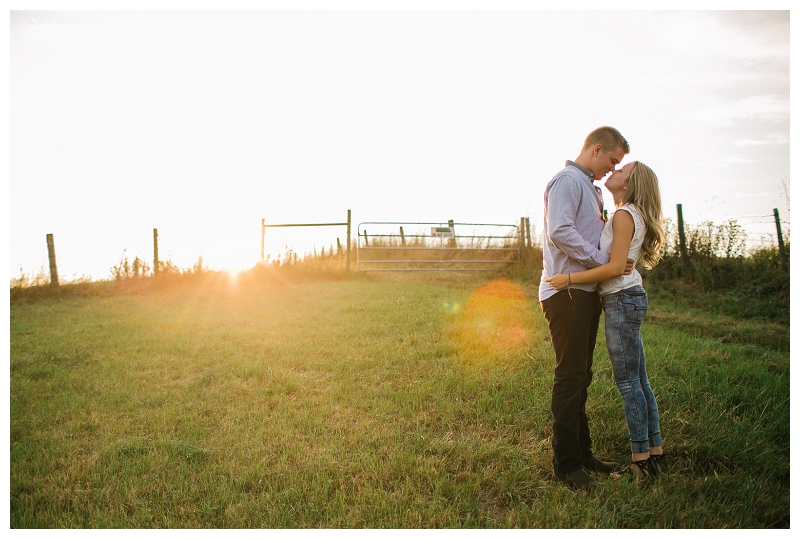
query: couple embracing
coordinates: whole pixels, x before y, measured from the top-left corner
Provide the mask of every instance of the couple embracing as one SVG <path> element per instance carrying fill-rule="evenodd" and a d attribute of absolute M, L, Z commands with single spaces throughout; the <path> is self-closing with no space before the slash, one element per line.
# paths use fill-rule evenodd
<path fill-rule="evenodd" d="M 613 127 L 600 127 L 589 134 L 577 159 L 569 162 L 547 185 L 544 196 L 543 271 L 539 289 L 539 300 L 550 330 L 556 361 L 551 404 L 553 419 L 552 447 L 555 476 L 574 488 L 592 490 L 594 482 L 586 470 L 607 473 L 622 471 L 618 463 L 601 461 L 593 455 L 586 411 L 587 389 L 591 382 L 593 355 L 601 311 L 605 311 L 605 332 L 615 383 L 621 394 L 631 443 L 631 462 L 628 469 L 637 479 L 655 475 L 666 467 L 658 418 L 658 408 L 648 380 L 640 329 L 648 305 L 640 274 L 634 269 L 637 261 L 651 269 L 658 261 L 660 248 L 665 240 L 658 180 L 653 171 L 643 163 L 634 161 L 617 168 L 630 150 L 628 141 Z M 604 185 L 614 198 L 616 210 L 604 223 L 602 193 L 594 183 L 610 173 Z"/>

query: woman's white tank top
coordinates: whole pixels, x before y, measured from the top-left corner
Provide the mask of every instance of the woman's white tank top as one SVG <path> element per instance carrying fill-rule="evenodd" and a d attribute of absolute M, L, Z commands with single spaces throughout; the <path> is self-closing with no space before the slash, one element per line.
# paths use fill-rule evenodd
<path fill-rule="evenodd" d="M 613 218 L 617 211 L 626 211 L 632 216 L 635 227 L 629 250 L 628 257 L 637 262 L 641 251 L 646 230 L 644 220 L 636 207 L 631 204 L 626 204 L 616 209 L 618 210 L 610 217 L 603 230 L 600 241 L 600 250 L 606 253 L 610 253 L 613 237 Z M 624 275 L 604 281 L 600 282 L 598 286 L 598 292 L 601 297 L 629 288 L 633 286 L 642 284 L 641 274 L 634 268 L 630 275 Z"/>

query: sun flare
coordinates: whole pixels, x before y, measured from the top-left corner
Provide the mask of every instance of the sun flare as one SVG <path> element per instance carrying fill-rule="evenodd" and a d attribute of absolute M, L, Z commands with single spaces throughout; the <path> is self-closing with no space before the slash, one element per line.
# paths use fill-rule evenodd
<path fill-rule="evenodd" d="M 503 277 L 492 281 L 478 288 L 464 304 L 446 304 L 448 311 L 458 315 L 452 326 L 452 338 L 462 360 L 468 363 L 487 363 L 496 365 L 502 363 L 514 363 L 522 357 L 522 351 L 529 345 L 532 334 L 532 324 L 533 310 L 525 292 L 520 286 Z"/>

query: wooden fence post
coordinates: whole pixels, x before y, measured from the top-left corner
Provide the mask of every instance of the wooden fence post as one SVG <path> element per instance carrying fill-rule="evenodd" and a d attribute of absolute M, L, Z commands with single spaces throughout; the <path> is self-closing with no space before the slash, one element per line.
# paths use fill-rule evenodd
<path fill-rule="evenodd" d="M 265 238 L 265 219 L 262 218 L 261 223 L 261 248 L 260 257 L 262 264 L 265 260 L 264 248 Z"/>
<path fill-rule="evenodd" d="M 778 209 L 774 207 L 774 215 L 776 224 L 778 241 L 779 251 L 780 256 L 782 265 L 784 268 L 788 268 L 788 263 L 787 256 L 783 239 L 780 218 Z"/>
<path fill-rule="evenodd" d="M 159 272 L 159 266 L 158 243 L 158 235 L 157 228 L 153 229 L 154 253 L 154 266 L 153 270 L 154 272 L 154 276 L 157 276 Z"/>
<path fill-rule="evenodd" d="M 53 234 L 47 234 L 46 237 L 48 251 L 51 280 L 51 289 L 56 292 L 58 292 L 59 288 L 58 276 Z"/>
<path fill-rule="evenodd" d="M 679 237 L 680 245 L 680 254 L 683 267 L 686 268 L 688 267 L 688 257 L 686 244 L 686 240 L 682 210 L 682 204 L 677 204 L 678 224 Z"/>
<path fill-rule="evenodd" d="M 401 242 L 404 247 L 406 245 L 403 227 L 401 225 L 399 228 L 401 238 Z"/>
<path fill-rule="evenodd" d="M 526 224 L 527 240 L 528 248 L 532 250 L 532 238 L 531 231 L 530 218 L 526 216 Z"/>
<path fill-rule="evenodd" d="M 352 210 L 348 209 L 347 214 L 347 241 L 346 264 L 346 269 L 348 273 L 350 271 L 351 251 L 351 211 Z"/>

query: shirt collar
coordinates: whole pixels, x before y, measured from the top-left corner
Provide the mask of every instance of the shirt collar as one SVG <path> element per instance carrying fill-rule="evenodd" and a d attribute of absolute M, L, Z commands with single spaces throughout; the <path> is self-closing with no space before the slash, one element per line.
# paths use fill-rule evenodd
<path fill-rule="evenodd" d="M 593 174 L 591 171 L 584 167 L 570 160 L 567 160 L 565 166 L 572 166 L 579 169 L 582 172 L 592 181 L 594 181 Z"/>

